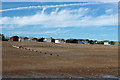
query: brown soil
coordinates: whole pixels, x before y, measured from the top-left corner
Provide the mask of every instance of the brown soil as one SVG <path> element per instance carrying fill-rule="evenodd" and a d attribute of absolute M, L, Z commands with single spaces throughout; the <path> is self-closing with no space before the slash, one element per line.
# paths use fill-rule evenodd
<path fill-rule="evenodd" d="M 50 78 L 59 78 L 78 77 L 93 78 L 97 77 L 102 78 L 106 75 L 116 76 L 117 78 L 118 72 L 118 46 L 113 46 L 95 45 L 89 45 L 71 44 L 59 44 L 51 43 L 33 42 L 2 42 L 2 69 L 3 77 L 36 77 L 45 78 L 43 77 Z M 12 47 L 15 46 L 19 47 L 20 48 Z"/>

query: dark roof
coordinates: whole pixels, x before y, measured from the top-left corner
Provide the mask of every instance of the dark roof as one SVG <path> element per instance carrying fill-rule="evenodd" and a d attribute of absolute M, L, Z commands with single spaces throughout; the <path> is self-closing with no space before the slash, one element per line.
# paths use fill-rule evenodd
<path fill-rule="evenodd" d="M 32 40 L 37 40 L 37 38 L 32 38 Z"/>
<path fill-rule="evenodd" d="M 15 37 L 20 38 L 17 36 L 11 36 L 14 38 Z"/>
<path fill-rule="evenodd" d="M 24 37 L 23 39 L 30 39 L 28 37 Z"/>

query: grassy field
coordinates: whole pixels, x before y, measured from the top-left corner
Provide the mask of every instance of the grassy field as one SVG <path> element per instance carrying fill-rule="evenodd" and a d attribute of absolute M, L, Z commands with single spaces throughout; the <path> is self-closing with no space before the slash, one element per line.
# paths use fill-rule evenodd
<path fill-rule="evenodd" d="M 58 44 L 52 43 L 32 42 L 2 42 L 2 69 L 3 77 L 24 77 L 29 78 L 27 77 L 40 78 L 67 78 L 71 77 L 78 78 L 82 77 L 87 78 L 93 78 L 97 77 L 100 78 L 117 77 L 118 73 L 118 46 L 114 45 L 115 46 L 109 45 L 110 46 L 98 45 L 93 45 L 73 44 Z"/>

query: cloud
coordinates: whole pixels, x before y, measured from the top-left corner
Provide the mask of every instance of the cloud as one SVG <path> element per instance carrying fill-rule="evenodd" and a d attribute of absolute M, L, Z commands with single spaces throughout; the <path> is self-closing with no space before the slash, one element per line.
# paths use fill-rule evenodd
<path fill-rule="evenodd" d="M 65 33 L 69 31 L 69 30 L 56 29 L 56 30 L 47 31 L 43 32 L 31 32 L 33 33 L 29 32 L 25 32 L 23 31 L 15 32 L 14 30 L 14 33 L 12 32 L 14 34 L 27 34 L 34 35 L 47 34 L 60 33 Z M 9 32 L 7 33 L 11 33 L 11 31 Z"/>
<path fill-rule="evenodd" d="M 21 27 L 27 25 L 40 25 L 40 27 L 48 28 L 52 28 L 67 27 L 81 27 L 96 26 L 110 26 L 117 25 L 118 23 L 118 14 L 114 14 L 110 15 L 106 14 L 97 16 L 97 17 L 89 15 L 89 16 L 86 14 L 90 13 L 91 10 L 88 8 L 81 8 L 72 10 L 68 9 L 64 9 L 59 11 L 58 12 L 59 8 L 56 8 L 56 10 L 51 12 L 50 14 L 46 14 L 43 12 L 47 9 L 45 8 L 44 7 L 41 13 L 36 13 L 36 14 L 31 16 L 13 17 L 1 17 L 0 20 L 0 24 L 9 25 L 8 28 L 11 28 L 16 27 L 14 28 Z M 108 10 L 106 11 L 110 11 L 112 10 Z M 12 26 L 15 25 L 17 26 Z"/>
<path fill-rule="evenodd" d="M 115 2 L 116 3 L 120 1 L 118 0 L 95 0 L 93 1 L 95 2 L 99 2 L 110 3 L 114 3 Z M 90 0 L 91 1 L 92 1 L 94 0 Z M 87 1 L 89 1 L 87 0 L 85 0 Z"/>
<path fill-rule="evenodd" d="M 51 11 L 51 15 L 53 15 L 57 13 L 59 9 L 60 8 L 56 8 L 56 10 L 52 12 Z"/>
<path fill-rule="evenodd" d="M 107 34 L 101 34 L 100 36 L 104 37 L 109 35 Z"/>
<path fill-rule="evenodd" d="M 41 13 L 43 14 L 46 8 L 43 8 L 42 12 Z"/>
<path fill-rule="evenodd" d="M 114 9 L 109 9 L 104 12 L 108 13 L 114 11 L 112 10 Z"/>
<path fill-rule="evenodd" d="M 17 0 L 19 1 L 13 0 L 2 0 L 2 2 L 119 2 L 119 0 Z"/>
<path fill-rule="evenodd" d="M 8 9 L 0 10 L 0 12 L 6 11 L 19 10 L 26 9 L 39 8 L 43 8 L 44 11 L 46 8 L 59 7 L 74 6 L 81 5 L 96 4 L 99 4 L 97 3 L 75 3 L 77 4 L 73 3 L 75 4 L 66 4 L 56 5 L 52 5 L 40 6 L 34 6 L 22 7 L 12 8 Z"/>

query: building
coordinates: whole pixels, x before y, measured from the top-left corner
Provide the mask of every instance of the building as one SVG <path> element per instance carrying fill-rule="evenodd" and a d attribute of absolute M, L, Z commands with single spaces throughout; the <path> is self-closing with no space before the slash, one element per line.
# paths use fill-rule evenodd
<path fill-rule="evenodd" d="M 110 45 L 110 43 L 108 42 L 104 42 L 104 45 Z"/>
<path fill-rule="evenodd" d="M 66 43 L 78 43 L 78 40 L 76 39 L 68 39 L 67 38 Z"/>
<path fill-rule="evenodd" d="M 44 40 L 44 38 L 40 38 L 39 37 L 38 42 L 43 42 Z"/>
<path fill-rule="evenodd" d="M 68 40 L 67 38 L 66 43 L 70 43 L 71 42 L 69 38 Z"/>
<path fill-rule="evenodd" d="M 84 40 L 82 39 L 78 39 L 77 43 L 80 44 L 84 44 Z"/>
<path fill-rule="evenodd" d="M 113 41 L 104 41 L 104 45 L 114 45 L 116 43 Z"/>
<path fill-rule="evenodd" d="M 109 41 L 110 46 L 111 45 L 115 45 L 115 42 L 113 41 Z"/>
<path fill-rule="evenodd" d="M 66 43 L 71 43 L 84 44 L 89 44 L 89 40 L 87 39 L 68 39 L 67 38 Z"/>
<path fill-rule="evenodd" d="M 55 39 L 55 43 L 65 43 L 65 40 L 63 39 Z"/>
<path fill-rule="evenodd" d="M 19 37 L 18 36 L 14 36 L 9 39 L 12 41 L 18 41 L 19 39 Z"/>
<path fill-rule="evenodd" d="M 89 41 L 90 44 L 94 44 L 94 41 L 92 40 Z"/>
<path fill-rule="evenodd" d="M 80 44 L 89 44 L 89 40 L 87 39 L 77 39 L 77 43 Z"/>
<path fill-rule="evenodd" d="M 23 42 L 25 40 L 21 37 L 19 37 L 18 41 L 21 42 Z"/>
<path fill-rule="evenodd" d="M 89 44 L 89 40 L 87 39 L 78 39 L 78 44 Z"/>
<path fill-rule="evenodd" d="M 54 40 L 51 36 L 50 38 L 44 38 L 43 42 L 55 42 L 55 38 Z"/>
<path fill-rule="evenodd" d="M 29 40 L 29 38 L 27 37 L 19 37 L 19 42 L 28 42 Z"/>
<path fill-rule="evenodd" d="M 110 41 L 106 40 L 105 42 L 104 40 L 104 45 L 115 45 L 115 43 L 118 44 L 114 41 Z"/>
<path fill-rule="evenodd" d="M 99 41 L 95 40 L 94 39 L 93 44 L 97 44 L 98 42 Z"/>
<path fill-rule="evenodd" d="M 36 38 L 32 38 L 31 41 L 33 42 L 37 42 L 39 40 Z"/>

